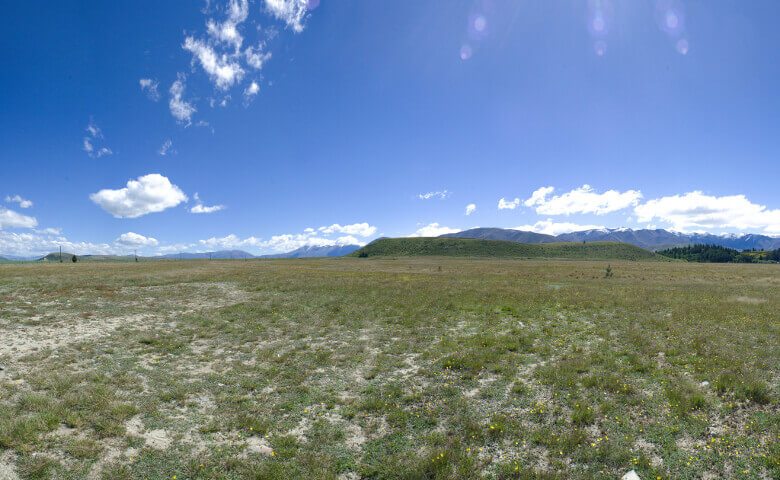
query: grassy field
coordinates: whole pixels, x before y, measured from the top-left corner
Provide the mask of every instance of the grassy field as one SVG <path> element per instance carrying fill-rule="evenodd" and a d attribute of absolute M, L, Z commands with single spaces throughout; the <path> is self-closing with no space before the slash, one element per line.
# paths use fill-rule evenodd
<path fill-rule="evenodd" d="M 611 262 L 613 277 L 605 278 L 606 262 L 501 260 L 415 257 L 395 260 L 364 258 L 255 261 L 206 261 L 0 265 L 0 479 L 359 479 L 615 479 L 634 468 L 643 479 L 780 478 L 778 386 L 780 382 L 780 268 L 776 265 Z"/>
<path fill-rule="evenodd" d="M 365 258 L 373 257 L 416 256 L 441 256 L 538 259 L 542 258 L 602 260 L 624 260 L 671 261 L 666 257 L 657 255 L 650 251 L 631 244 L 615 242 L 591 242 L 587 243 L 561 242 L 541 244 L 520 243 L 512 241 L 461 238 L 424 237 L 420 238 L 385 238 L 377 240 L 349 255 L 351 257 Z"/>

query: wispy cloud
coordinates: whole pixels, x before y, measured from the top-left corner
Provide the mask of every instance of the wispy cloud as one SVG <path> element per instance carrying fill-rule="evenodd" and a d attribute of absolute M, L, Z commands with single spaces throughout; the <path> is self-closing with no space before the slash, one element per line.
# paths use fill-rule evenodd
<path fill-rule="evenodd" d="M 147 97 L 151 100 L 155 102 L 159 100 L 160 96 L 158 89 L 159 84 L 158 81 L 148 78 L 141 78 L 139 81 L 140 86 L 142 91 L 146 93 Z"/>
<path fill-rule="evenodd" d="M 475 211 L 476 211 L 476 206 L 474 203 L 470 203 L 472 204 L 467 205 L 465 209 L 465 215 L 469 215 Z"/>
<path fill-rule="evenodd" d="M 418 198 L 422 200 L 426 200 L 434 198 L 445 199 L 451 194 L 446 189 L 441 191 L 434 191 L 418 194 Z"/>
<path fill-rule="evenodd" d="M 172 115 L 176 118 L 178 122 L 189 126 L 191 123 L 191 117 L 197 110 L 192 104 L 184 100 L 183 96 L 186 86 L 186 76 L 180 72 L 177 79 L 171 86 L 169 91 L 170 95 L 169 106 Z"/>
<path fill-rule="evenodd" d="M 102 145 L 103 135 L 101 130 L 91 118 L 86 130 L 87 134 L 83 138 L 83 150 L 92 158 L 99 158 L 105 155 L 109 155 L 113 154 L 112 150 L 106 146 Z"/>
<path fill-rule="evenodd" d="M 158 151 L 159 156 L 167 156 L 167 155 L 176 153 L 176 152 L 172 147 L 172 140 L 167 138 Z"/>
<path fill-rule="evenodd" d="M 265 0 L 265 4 L 266 10 L 278 19 L 284 22 L 288 28 L 292 29 L 294 32 L 299 33 L 303 31 L 309 5 L 316 3 L 311 0 Z"/>

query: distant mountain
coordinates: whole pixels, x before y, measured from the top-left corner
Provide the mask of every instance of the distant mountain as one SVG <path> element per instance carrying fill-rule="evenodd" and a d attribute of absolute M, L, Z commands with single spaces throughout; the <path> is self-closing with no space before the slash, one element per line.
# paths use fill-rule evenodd
<path fill-rule="evenodd" d="M 40 259 L 41 257 L 40 255 L 26 256 L 18 256 L 12 255 L 4 254 L 3 253 L 2 258 L 8 261 L 32 261 Z"/>
<path fill-rule="evenodd" d="M 221 251 L 207 252 L 189 253 L 185 252 L 172 254 L 161 255 L 153 258 L 184 259 L 246 259 L 257 258 L 257 257 L 247 252 L 240 250 L 223 250 Z"/>
<path fill-rule="evenodd" d="M 654 250 L 690 245 L 701 244 L 717 245 L 732 248 L 739 250 L 755 249 L 773 250 L 780 247 L 780 239 L 758 234 L 737 234 L 721 235 L 693 233 L 689 234 L 668 231 L 663 229 L 645 229 L 635 230 L 623 228 L 624 229 L 596 229 L 559 235 L 558 239 L 562 241 L 616 241 L 629 243 Z"/>
<path fill-rule="evenodd" d="M 292 251 L 280 254 L 266 255 L 261 256 L 260 258 L 298 258 L 321 257 L 340 257 L 351 253 L 361 248 L 359 245 L 346 245 L 344 246 L 304 246 Z"/>
<path fill-rule="evenodd" d="M 555 236 L 531 232 L 510 229 L 490 228 L 474 228 L 466 231 L 441 235 L 440 237 L 485 239 L 496 240 L 511 241 L 523 243 L 547 243 L 559 241 Z"/>
<path fill-rule="evenodd" d="M 586 230 L 558 235 L 557 237 L 510 229 L 488 228 L 480 228 L 452 234 L 446 234 L 441 237 L 478 238 L 496 240 L 505 240 L 528 243 L 614 241 L 631 244 L 652 250 L 658 250 L 688 245 L 701 244 L 717 245 L 742 250 L 756 249 L 771 250 L 780 248 L 780 239 L 758 234 L 732 234 L 726 235 L 702 234 L 697 233 L 689 234 L 668 231 L 663 229 L 643 229 L 635 230 L 628 228 Z"/>

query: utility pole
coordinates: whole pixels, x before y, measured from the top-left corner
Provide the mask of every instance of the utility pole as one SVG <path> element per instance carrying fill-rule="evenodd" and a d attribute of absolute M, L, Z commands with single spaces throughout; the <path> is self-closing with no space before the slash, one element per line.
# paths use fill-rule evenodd
<path fill-rule="evenodd" d="M 62 249 L 60 245 L 59 248 L 59 262 L 62 263 Z"/>

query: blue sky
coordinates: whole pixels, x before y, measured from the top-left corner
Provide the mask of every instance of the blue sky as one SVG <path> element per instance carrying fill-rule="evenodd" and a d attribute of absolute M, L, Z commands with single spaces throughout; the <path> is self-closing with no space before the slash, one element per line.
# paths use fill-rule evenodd
<path fill-rule="evenodd" d="M 13 2 L 3 7 L 0 91 L 0 254 L 46 253 L 60 244 L 78 253 L 167 252 L 239 248 L 255 253 L 286 251 L 305 244 L 364 243 L 378 236 L 431 235 L 478 226 L 516 227 L 550 233 L 605 226 L 780 235 L 780 190 L 777 186 L 780 118 L 778 2 L 656 0 L 647 2 L 454 0 L 430 1 L 293 0 L 138 2 Z"/>

